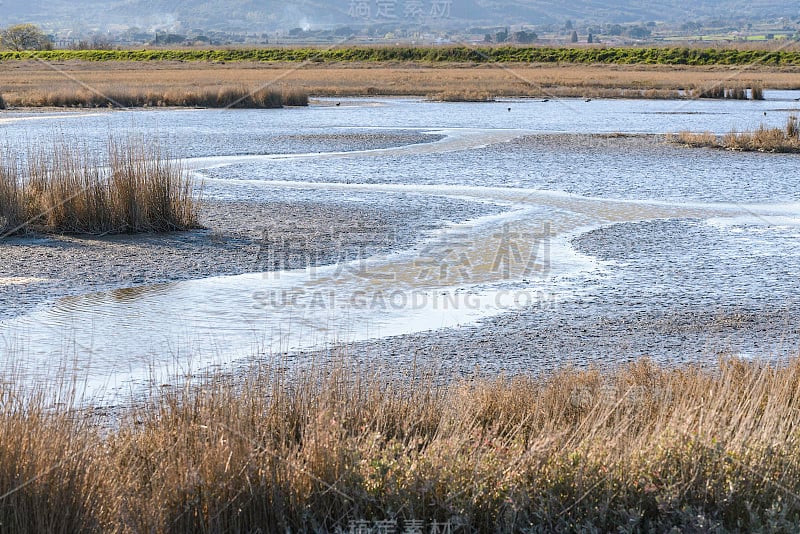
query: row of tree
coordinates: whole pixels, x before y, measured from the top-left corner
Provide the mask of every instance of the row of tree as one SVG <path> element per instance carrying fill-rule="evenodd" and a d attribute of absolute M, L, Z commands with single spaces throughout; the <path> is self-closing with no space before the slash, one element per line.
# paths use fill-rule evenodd
<path fill-rule="evenodd" d="M 49 50 L 53 48 L 52 40 L 37 26 L 30 24 L 19 24 L 0 30 L 0 48 L 9 49 L 13 51 L 34 50 Z"/>

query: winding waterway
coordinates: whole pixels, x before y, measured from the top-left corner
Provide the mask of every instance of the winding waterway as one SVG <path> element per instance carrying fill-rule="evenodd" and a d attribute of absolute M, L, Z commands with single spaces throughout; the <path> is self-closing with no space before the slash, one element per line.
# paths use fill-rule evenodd
<path fill-rule="evenodd" d="M 52 378 L 54 365 L 84 379 L 88 394 L 96 396 L 159 373 L 242 360 L 254 354 L 309 350 L 334 344 L 473 324 L 491 317 L 538 307 L 567 321 L 595 301 L 594 314 L 636 310 L 793 307 L 800 299 L 797 240 L 800 235 L 799 156 L 689 149 L 665 143 L 663 134 L 686 129 L 715 131 L 783 125 L 797 94 L 773 91 L 763 102 L 707 101 L 510 101 L 476 104 L 431 103 L 408 99 L 321 101 L 303 110 L 174 110 L 74 113 L 10 113 L 0 116 L 0 139 L 23 152 L 30 139 L 57 136 L 99 151 L 110 135 L 143 135 L 164 145 L 203 185 L 208 199 L 247 200 L 358 197 L 378 194 L 387 204 L 414 197 L 451 197 L 493 207 L 484 216 L 449 225 L 427 234 L 411 248 L 326 266 L 190 280 L 64 298 L 0 323 L 0 338 L 8 367 L 33 381 Z M 788 342 L 768 350 L 792 353 L 796 345 Z"/>

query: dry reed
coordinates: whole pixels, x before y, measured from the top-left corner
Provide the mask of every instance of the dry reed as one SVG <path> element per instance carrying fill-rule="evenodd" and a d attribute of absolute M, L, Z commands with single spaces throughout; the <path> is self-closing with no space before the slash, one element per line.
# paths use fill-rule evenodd
<path fill-rule="evenodd" d="M 800 119 L 796 116 L 792 115 L 787 118 L 787 122 L 784 128 L 767 128 L 762 125 L 757 130 L 742 132 L 732 131 L 720 138 L 711 132 L 695 133 L 685 131 L 666 136 L 670 142 L 696 147 L 703 147 L 718 148 L 739 151 L 755 151 L 764 152 L 795 153 L 800 152 Z"/>
<path fill-rule="evenodd" d="M 244 87 L 230 86 L 199 88 L 186 88 L 164 89 L 135 86 L 123 87 L 119 86 L 109 87 L 101 86 L 94 90 L 84 88 L 62 87 L 32 91 L 13 103 L 18 106 L 32 107 L 184 107 L 272 109 L 284 106 L 305 106 L 309 103 L 307 94 L 298 90 L 249 89 Z"/>
<path fill-rule="evenodd" d="M 448 91 L 429 95 L 426 98 L 431 101 L 440 102 L 493 102 L 495 99 L 491 93 L 478 91 Z"/>
<path fill-rule="evenodd" d="M 744 85 L 738 84 L 728 87 L 719 82 L 708 85 L 696 87 L 688 92 L 689 95 L 694 98 L 724 99 L 745 100 L 749 99 L 756 100 L 763 100 L 763 86 L 759 83 L 752 83 L 749 89 Z"/>
<path fill-rule="evenodd" d="M 565 370 L 545 379 L 528 377 L 438 381 L 411 371 L 403 376 L 385 369 L 358 369 L 350 362 L 294 376 L 271 365 L 254 368 L 242 382 L 213 376 L 202 386 L 177 388 L 124 415 L 118 425 L 98 431 L 87 413 L 51 407 L 41 396 L 26 396 L 9 384 L 0 387 L 0 531 L 160 532 L 345 532 L 357 522 L 397 521 L 397 532 L 411 525 L 410 520 L 448 522 L 470 532 L 605 531 L 731 530 L 795 531 L 800 522 L 800 361 L 778 367 L 727 359 L 715 370 L 693 367 L 661 368 L 645 360 L 614 372 Z"/>
<path fill-rule="evenodd" d="M 171 161 L 156 149 L 146 147 L 143 141 L 131 139 L 124 143 L 109 141 L 108 160 L 103 163 L 63 144 L 56 144 L 51 150 L 31 149 L 23 165 L 8 149 L 0 155 L 0 231 L 4 235 L 32 230 L 43 232 L 89 234 L 156 232 L 187 229 L 197 226 L 197 203 L 191 182 L 178 163 Z"/>
<path fill-rule="evenodd" d="M 717 84 L 723 79 L 730 85 L 753 87 L 767 80 L 771 89 L 800 89 L 800 72 L 796 69 L 757 65 L 731 71 L 725 67 L 700 67 L 640 65 L 510 64 L 502 68 L 490 66 L 372 63 L 339 65 L 313 64 L 301 69 L 286 64 L 210 63 L 181 63 L 69 62 L 59 67 L 62 71 L 103 92 L 121 91 L 128 86 L 161 94 L 173 91 L 192 92 L 205 87 L 235 86 L 258 87 L 268 84 L 277 91 L 290 92 L 293 88 L 319 96 L 399 95 L 420 96 L 449 92 L 488 92 L 497 97 L 576 97 L 687 98 L 690 88 Z M 64 76 L 39 62 L 0 63 L 0 76 L 3 80 L 3 91 L 10 106 L 37 100 L 41 93 L 75 92 L 77 88 L 64 82 Z"/>

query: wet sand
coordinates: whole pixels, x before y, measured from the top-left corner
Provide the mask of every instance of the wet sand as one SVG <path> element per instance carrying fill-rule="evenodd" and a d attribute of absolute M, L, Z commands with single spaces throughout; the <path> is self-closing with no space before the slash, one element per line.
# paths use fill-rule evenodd
<path fill-rule="evenodd" d="M 450 221 L 457 221 L 500 210 L 491 206 L 439 197 L 419 197 L 380 208 L 357 200 L 321 201 L 226 202 L 207 201 L 202 204 L 200 219 L 203 229 L 163 234 L 123 235 L 98 237 L 36 235 L 0 239 L 0 320 L 17 316 L 66 296 L 184 280 L 283 269 L 294 269 L 352 260 L 411 246 L 426 233 Z M 280 258 L 274 254 L 280 248 Z"/>

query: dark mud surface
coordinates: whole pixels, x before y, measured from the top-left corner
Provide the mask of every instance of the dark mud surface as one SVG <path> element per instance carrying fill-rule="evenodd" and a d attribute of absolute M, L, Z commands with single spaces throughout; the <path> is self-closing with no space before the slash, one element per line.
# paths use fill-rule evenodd
<path fill-rule="evenodd" d="M 65 296 L 191 279 L 330 264 L 409 247 L 427 232 L 445 224 L 500 211 L 498 206 L 444 198 L 409 194 L 381 195 L 383 202 L 377 206 L 373 198 L 350 197 L 346 199 L 322 201 L 316 200 L 280 200 L 286 192 L 276 192 L 271 196 L 277 200 L 252 202 L 205 202 L 199 218 L 205 229 L 164 234 L 107 236 L 103 237 L 37 235 L 7 238 L 0 241 L 0 319 L 10 318 Z"/>

